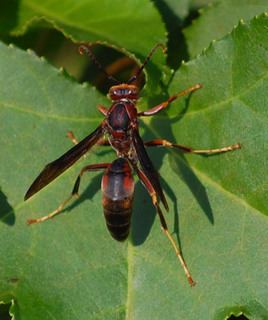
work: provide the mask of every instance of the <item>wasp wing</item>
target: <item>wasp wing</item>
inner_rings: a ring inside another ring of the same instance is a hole
[[[143,171],[147,177],[150,181],[156,192],[163,204],[166,209],[167,211],[168,209],[168,205],[164,194],[161,186],[158,173],[155,169],[148,155],[144,145],[143,141],[140,136],[138,130],[133,130],[133,144],[140,164]]]
[[[42,189],[71,166],[93,146],[99,140],[103,133],[103,128],[102,123],[98,128],[89,135],[59,158],[52,162],[46,165],[44,169],[34,181],[28,190],[25,196],[24,200],[26,200]]]

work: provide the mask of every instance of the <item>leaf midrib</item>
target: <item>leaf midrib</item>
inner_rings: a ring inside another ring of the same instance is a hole
[[[202,171],[201,171],[196,167],[188,164],[185,160],[174,152],[174,156],[185,165],[193,169],[197,176],[201,177],[203,181],[206,181],[210,185],[221,193],[226,195],[226,197],[231,198],[235,202],[244,207],[248,208],[252,214],[257,214],[259,218],[262,217],[266,219],[265,215],[259,210],[237,195],[224,188],[224,186],[213,180],[206,174]],[[132,311],[131,306],[134,306],[133,299],[133,293],[132,295],[133,289],[133,258],[134,256],[132,243],[128,242],[127,254],[128,268],[128,282],[126,306],[126,316],[125,320],[129,320],[133,319]]]

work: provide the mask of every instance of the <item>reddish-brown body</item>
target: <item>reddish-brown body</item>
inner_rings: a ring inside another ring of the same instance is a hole
[[[119,241],[124,241],[128,236],[130,227],[134,190],[134,180],[132,176],[132,171],[126,158],[118,158],[106,169],[102,179],[102,191],[103,195],[102,202],[107,227],[113,238]]]
[[[160,104],[146,111],[138,112],[135,105],[138,98],[138,88],[131,83],[135,81],[156,49],[163,46],[159,44],[153,48],[136,74],[126,83],[115,85],[110,88],[109,93],[112,103],[110,109],[99,105],[99,110],[105,117],[99,126],[88,136],[78,143],[71,134],[71,139],[77,144],[59,158],[47,165],[32,184],[25,195],[26,200],[47,185],[71,166],[97,143],[105,145],[111,145],[116,152],[118,158],[111,163],[90,164],[84,167],[77,178],[71,195],[56,210],[41,218],[28,220],[29,224],[41,222],[50,219],[61,211],[74,195],[78,195],[81,177],[85,172],[105,169],[102,181],[103,198],[102,203],[107,226],[110,233],[117,240],[122,241],[126,239],[129,233],[134,191],[134,181],[132,175],[132,170],[136,173],[151,197],[154,206],[159,216],[162,230],[171,243],[188,279],[189,283],[193,285],[193,280],[177,245],[169,232],[164,216],[160,207],[161,202],[167,211],[168,205],[160,183],[159,176],[147,154],[146,147],[155,147],[160,146],[177,148],[185,152],[200,154],[208,154],[219,153],[239,149],[239,144],[217,149],[203,150],[197,150],[161,139],[143,142],[139,134],[138,117],[145,116],[152,116],[164,109],[173,101],[179,97],[186,95],[200,89],[201,85],[197,84],[170,97]],[[114,77],[108,75],[98,62],[89,46],[82,45],[79,52],[88,54],[102,71],[111,79],[118,82]],[[102,139],[105,134],[106,139]]]
[[[119,156],[127,156],[131,147],[131,127],[137,127],[137,111],[134,104],[131,100],[123,98],[125,99],[114,102],[106,114],[106,119],[104,122],[104,129],[108,134],[108,139],[111,145],[116,151]]]
[[[109,110],[102,111],[106,118],[103,123],[103,129],[108,135],[109,144],[115,149],[119,158],[110,165],[106,169],[102,179],[102,190],[103,196],[102,201],[104,214],[106,221],[107,228],[114,239],[121,241],[125,240],[128,236],[130,227],[133,201],[134,187],[134,181],[132,175],[132,170],[127,159],[131,160],[136,165],[137,158],[132,145],[132,129],[138,127],[137,118],[137,111],[134,102],[138,97],[136,91],[134,93],[135,86],[131,86],[122,84],[124,85],[115,86],[111,88],[109,94],[114,101]]]

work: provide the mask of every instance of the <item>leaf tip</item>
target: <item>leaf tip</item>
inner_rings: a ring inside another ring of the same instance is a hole
[[[29,48],[26,50],[29,55],[33,56],[37,56],[36,53],[31,49]]]
[[[83,88],[84,88],[88,87],[88,83],[86,82],[84,82],[81,84]]]

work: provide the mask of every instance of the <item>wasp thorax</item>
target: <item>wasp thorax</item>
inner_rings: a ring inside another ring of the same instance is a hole
[[[126,98],[132,100],[136,100],[138,97],[138,90],[136,86],[135,85],[123,84],[119,84],[121,85],[112,86],[109,91],[109,95],[112,100],[119,100],[123,98]]]

